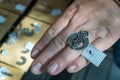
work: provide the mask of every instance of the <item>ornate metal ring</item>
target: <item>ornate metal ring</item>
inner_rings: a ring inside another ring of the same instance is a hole
[[[88,33],[89,35],[88,31],[81,31],[77,33],[73,33],[68,39],[68,43],[71,48],[77,50],[81,50],[87,47],[89,44]]]

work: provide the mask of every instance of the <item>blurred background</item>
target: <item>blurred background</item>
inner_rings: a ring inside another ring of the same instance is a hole
[[[119,41],[113,46],[105,52],[107,55],[107,57],[100,66],[101,67],[97,68],[91,64],[90,64],[79,72],[73,74],[67,73],[66,69],[61,73],[60,74],[55,76],[51,76],[45,71],[41,74],[36,76],[31,73],[30,69],[29,69],[33,60],[31,59],[30,54],[32,49],[35,44],[44,34],[47,30],[62,14],[66,8],[70,5],[72,1],[70,0],[0,0],[0,80],[120,80],[120,67],[119,69],[120,63],[120,41]]]

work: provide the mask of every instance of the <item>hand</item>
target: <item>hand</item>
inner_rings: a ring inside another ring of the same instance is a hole
[[[81,53],[82,52],[71,49],[68,45],[67,47],[66,42],[69,36],[74,33],[83,30],[87,30],[89,33],[89,37],[88,35],[89,41],[90,43],[99,50],[102,51],[106,50],[107,49],[113,45],[120,37],[120,13],[120,9],[117,5],[113,0],[74,0],[74,2],[68,7],[64,13],[52,26],[45,34],[39,42],[38,40],[38,42],[33,49],[32,52],[31,56],[35,59],[32,65],[31,71],[35,74],[39,74],[44,70],[46,69],[50,75],[56,75],[66,68],[68,72],[73,73],[78,71],[83,68],[89,63],[86,59],[81,56]]]

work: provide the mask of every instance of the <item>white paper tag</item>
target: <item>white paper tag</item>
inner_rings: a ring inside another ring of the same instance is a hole
[[[88,45],[88,47],[87,47],[83,50],[82,55],[84,57],[97,67],[99,67],[99,66],[106,56],[107,55],[102,52],[98,50],[93,46],[92,45]]]
[[[15,7],[15,9],[23,12],[24,10],[25,12],[26,7],[25,6],[21,4],[17,4]]]
[[[25,44],[25,48],[31,51],[35,44],[32,43],[32,42],[28,42]]]
[[[4,16],[0,15],[0,24],[3,24],[6,20],[6,18]]]

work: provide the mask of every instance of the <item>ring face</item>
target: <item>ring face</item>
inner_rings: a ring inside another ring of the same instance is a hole
[[[81,50],[85,48],[89,45],[88,34],[88,32],[86,31],[80,31],[80,32],[72,34],[68,39],[68,43],[71,48],[77,50]]]

